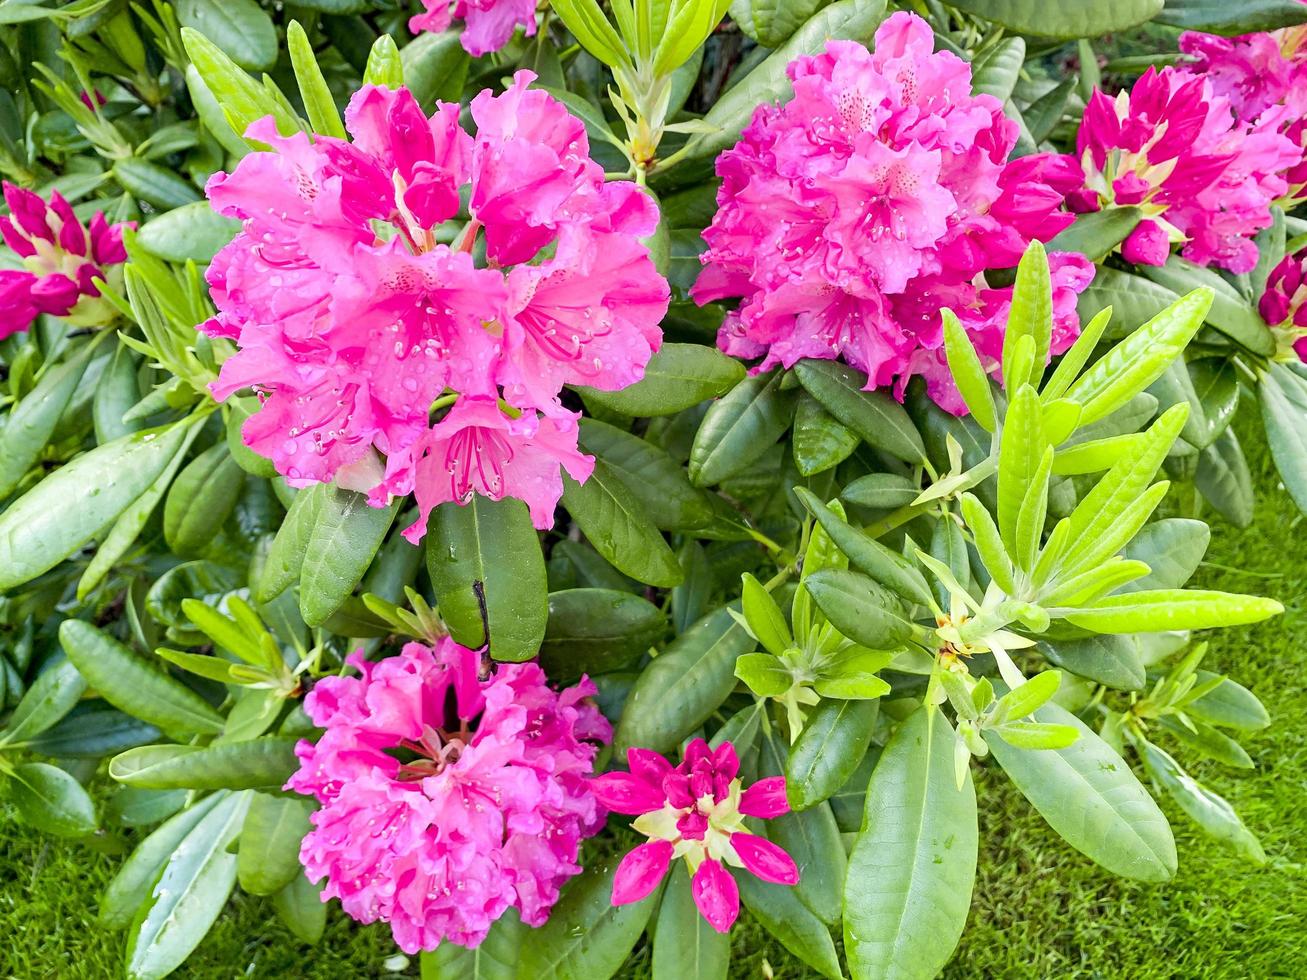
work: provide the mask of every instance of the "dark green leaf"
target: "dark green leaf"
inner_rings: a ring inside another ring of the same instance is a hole
[[[1123,551],[1124,558],[1144,561],[1151,569],[1150,575],[1121,586],[1121,592],[1133,592],[1148,589],[1172,589],[1182,587],[1196,571],[1207,549],[1211,535],[1209,528],[1200,521],[1175,518],[1168,518],[1147,525]]]
[[[1251,524],[1255,500],[1251,474],[1233,427],[1227,427],[1200,456],[1194,478],[1195,486],[1218,513],[1236,527],[1245,528]],[[1303,492],[1307,495],[1307,481]]]
[[[64,770],[45,763],[32,762],[15,765],[5,785],[5,792],[25,822],[31,827],[61,837],[84,837],[93,833],[99,826],[94,804],[86,791],[74,777]]]
[[[215,444],[186,465],[169,489],[164,505],[164,534],[169,546],[180,558],[199,558],[208,550],[233,512],[245,483],[245,472],[235,463],[224,440]]]
[[[662,449],[646,440],[600,421],[587,418],[581,420],[579,442],[582,450],[595,455],[622,483],[640,505],[644,514],[655,527],[667,530],[697,529],[707,524],[713,519],[713,508],[705,494],[691,485],[684,469]]]
[[[549,595],[549,617],[544,640],[540,650],[541,664],[554,681],[572,680],[583,673],[598,674],[627,667],[662,637],[667,627],[665,614],[650,602],[627,592],[604,589],[583,588],[554,592]]]
[[[716,484],[745,470],[768,450],[789,427],[793,414],[795,398],[793,392],[782,391],[782,373],[778,371],[747,377],[722,398],[711,405],[696,434],[690,456],[689,475],[695,486],[706,486]]]
[[[1063,38],[1091,37],[1123,30],[1148,21],[1162,11],[1162,0],[1064,0],[1052,8],[1039,0],[961,0],[956,5],[961,9],[1022,33]]]
[[[640,582],[658,586],[671,587],[681,582],[682,572],[674,554],[662,535],[646,515],[646,510],[626,486],[602,460],[596,459],[592,474],[581,485],[564,473],[562,504],[598,552],[619,570]]]
[[[926,458],[925,449],[920,436],[903,407],[884,391],[865,391],[866,376],[855,369],[836,361],[804,360],[797,364],[795,370],[804,388],[838,420],[869,444],[908,462],[920,462]]]
[[[652,980],[726,980],[731,957],[731,941],[728,933],[718,933],[704,918],[694,903],[691,893],[691,878],[685,862],[676,860],[660,903],[652,950]]]
[[[1156,17],[1158,22],[1190,30],[1234,36],[1289,27],[1307,22],[1307,11],[1295,0],[1241,0],[1236,5],[1220,0],[1166,0],[1162,13]]]
[[[1261,376],[1258,390],[1262,416],[1270,449],[1283,483],[1300,509],[1307,512],[1307,428],[1302,423],[1307,414],[1307,378],[1283,363],[1275,362]]]
[[[181,25],[200,32],[225,52],[236,64],[248,70],[255,71],[270,69],[276,60],[278,48],[276,32],[270,17],[254,0],[178,0],[176,7],[177,18]]]
[[[879,707],[877,700],[827,700],[811,712],[800,735],[793,746],[787,763],[786,788],[789,801],[795,809],[802,810],[826,800],[845,784],[861,762],[869,746]]]
[[[1036,648],[1048,661],[1077,675],[1119,690],[1143,690],[1146,681],[1145,670],[1133,638],[1111,634],[1070,640],[1041,641]]]
[[[3,742],[22,742],[50,729],[70,712],[85,693],[87,683],[70,660],[61,660],[42,671],[23,696],[9,719],[3,738]]]
[[[860,441],[858,435],[835,419],[810,395],[804,392],[798,402],[794,419],[793,450],[795,463],[801,475],[810,476],[829,470],[847,458],[856,448]]]
[[[365,494],[331,487],[323,496],[305,546],[300,571],[299,605],[304,622],[311,627],[318,627],[340,608],[367,571],[393,523],[402,498],[396,497],[387,506],[378,508],[369,505]]]
[[[1123,241],[1138,224],[1142,216],[1138,209],[1131,207],[1111,208],[1077,216],[1075,222],[1052,239],[1048,244],[1048,251],[1070,251],[1086,255],[1092,261],[1099,262]]]
[[[843,569],[825,569],[814,573],[805,579],[805,585],[817,605],[839,632],[850,639],[873,650],[896,650],[912,636],[912,626],[899,599],[893,594],[868,577]]]
[[[742,874],[737,879],[743,903],[764,928],[788,950],[822,976],[834,980],[841,980],[843,975],[836,949],[828,929],[799,899],[795,887],[764,882],[750,874]]]
[[[450,942],[443,943],[434,951],[421,953],[421,980],[516,980],[519,954],[523,942],[529,933],[522,923],[515,909],[510,909],[492,924],[486,938],[472,949]]]
[[[220,249],[229,242],[240,229],[239,222],[215,213],[207,201],[197,201],[162,213],[141,227],[136,240],[141,247],[160,258],[179,263],[189,260],[204,263],[210,262]]]
[[[721,396],[732,390],[745,375],[744,367],[738,362],[711,348],[696,344],[666,343],[650,358],[642,380],[619,391],[611,392],[588,388],[580,389],[587,400],[619,414],[644,417],[674,414],[708,399]]]

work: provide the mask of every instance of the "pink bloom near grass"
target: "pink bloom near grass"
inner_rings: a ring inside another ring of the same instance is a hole
[[[797,884],[800,874],[792,858],[779,846],[749,831],[744,818],[770,819],[789,812],[784,777],[768,777],[742,788],[736,751],[729,741],[712,750],[703,739],[694,739],[686,749],[681,764],[675,767],[660,754],[641,748],[628,749],[629,772],[610,772],[590,780],[598,801],[610,811],[637,816],[631,827],[651,839],[623,856],[615,874],[612,898],[614,906],[636,902],[650,895],[668,871],[672,859],[685,858],[692,875],[692,898],[703,917],[717,932],[727,933],[739,915],[739,889],[727,866],[742,868],[765,881],[787,885]]]
[[[609,725],[588,699],[596,690],[588,679],[557,694],[546,686],[543,671],[535,664],[497,664],[486,680],[479,679],[480,655],[444,638],[433,648],[410,642],[399,655],[371,664],[358,653],[348,659],[361,676],[320,679],[305,700],[305,711],[324,732],[316,744],[304,741],[296,748],[302,765],[285,788],[314,797],[321,804],[299,853],[310,880],[327,879],[322,898],[339,898],[346,913],[363,922],[387,921],[400,948],[411,954],[446,942],[475,947],[507,909],[516,908],[528,926],[544,924],[564,882],[581,870],[577,860],[580,841],[599,831],[605,816],[588,781],[598,745],[612,737]]]
[[[430,510],[444,502],[467,503],[473,494],[524,499],[538,528],[550,527],[562,488],[561,469],[583,482],[593,461],[577,451],[577,416],[560,401],[563,386],[575,383],[613,391],[639,380],[660,339],[670,291],[640,241],[657,228],[657,208],[633,182],[607,182],[591,157],[583,124],[546,93],[528,88],[534,75],[520,71],[503,95],[483,91],[470,105],[477,136],[459,126],[459,106],[441,102],[428,118],[408,91],[366,86],[352,98],[345,120],[353,141],[277,133],[270,118],[254,123],[249,134],[272,148],[246,156],[232,174],[215,174],[206,190],[217,211],[243,221],[243,231],[217,255],[207,274],[218,313],[202,330],[235,340],[240,350],[223,364],[213,392],[220,399],[247,387],[259,393],[263,406],[244,424],[243,439],[296,486],[329,481],[368,493],[374,505],[414,492],[421,516],[405,533],[415,542],[423,535]]]
[[[108,224],[102,211],[94,214],[88,226],[83,224],[57,190],[52,192],[48,203],[36,193],[5,182],[2,192],[10,214],[0,216],[0,238],[19,258],[22,269],[0,269],[0,338],[28,329],[38,315],[47,314],[67,319],[73,326],[100,326],[115,319],[116,310],[105,301],[93,281],[98,278],[116,285],[121,282],[121,267],[128,259],[123,243],[123,232],[135,223]]]
[[[1265,290],[1259,302],[1259,310],[1264,320],[1277,335],[1282,348],[1287,349],[1291,345],[1299,359],[1307,360],[1307,249],[1294,255],[1287,255],[1270,273]]]
[[[1123,244],[1122,252],[1131,262],[1164,265],[1173,243],[1184,243],[1182,255],[1195,263],[1218,265],[1237,273],[1251,271],[1257,260],[1256,233],[1272,223],[1271,204],[1288,189],[1283,172],[1299,160],[1302,152],[1281,132],[1279,114],[1266,114],[1251,122],[1238,119],[1227,97],[1215,93],[1210,81],[1179,69],[1148,70],[1129,91],[1112,98],[1097,90],[1089,101],[1078,137],[1078,148],[1088,188],[1096,195],[1092,207],[1134,206],[1146,217]]]
[[[868,374],[868,389],[895,385],[900,395],[912,375],[925,375],[930,396],[952,412],[965,411],[943,358],[940,308],[951,307],[972,334],[999,334],[999,344],[981,342],[984,355],[1001,345],[1001,318],[1011,291],[987,286],[984,271],[1014,266],[1031,240],[1048,241],[1075,218],[1063,208],[1065,196],[1082,186],[1078,168],[1064,157],[1043,154],[1007,162],[1019,131],[993,96],[972,94],[970,66],[949,52],[933,52],[933,33],[923,19],[900,11],[878,29],[874,53],[852,41],[830,41],[822,55],[798,58],[788,67],[795,95],[787,104],[759,106],[737,146],[718,157],[719,210],[706,233],[705,268],[690,294],[700,303],[739,297],[738,310],[728,313],[717,342],[724,351],[743,358],[762,358],[761,370],[807,358],[841,358]],[[1094,271],[1083,258],[1068,255],[1055,261],[1061,293],[1083,289]],[[1073,301],[1061,308],[1052,353],[1061,353],[1079,334]],[[988,356],[987,368],[998,371],[998,360]]]
[[[409,19],[409,28],[414,32],[442,32],[448,29],[454,18],[463,20],[465,25],[460,35],[460,43],[474,58],[498,50],[507,44],[518,26],[524,27],[526,36],[533,36],[537,29],[536,12],[537,0],[453,0],[420,0],[425,11]]]

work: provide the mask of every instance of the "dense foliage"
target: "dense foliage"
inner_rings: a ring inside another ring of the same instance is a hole
[[[1185,588],[1209,545],[1204,513],[1246,528],[1257,501],[1231,418],[1255,401],[1284,486],[1307,509],[1307,223],[1293,212],[1307,192],[1307,4],[1161,0],[921,3],[598,0],[310,0],[285,7],[248,0],[0,1],[0,365],[0,780],[16,814],[42,831],[126,857],[100,901],[98,925],[123,931],[127,977],[163,977],[182,964],[239,888],[263,897],[305,944],[321,938],[329,901],[360,922],[384,921],[430,977],[618,976],[637,943],[649,946],[654,976],[725,977],[741,908],[817,975],[930,978],[947,964],[967,919],[981,833],[1002,834],[977,808],[973,768],[1000,769],[1066,843],[1116,875],[1162,883],[1176,873],[1176,846],[1156,794],[1252,863],[1266,860],[1254,828],[1184,768],[1190,758],[1252,766],[1237,737],[1271,722],[1247,687],[1203,668],[1203,630],[1259,622],[1283,611],[1275,598]],[[1167,49],[1099,64],[1095,39],[1151,22]]]

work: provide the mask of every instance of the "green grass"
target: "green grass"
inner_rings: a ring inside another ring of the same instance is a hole
[[[1180,871],[1168,885],[1150,886],[1116,880],[1064,845],[992,767],[977,773],[982,818],[980,871],[966,933],[946,976],[950,978],[1297,978],[1307,977],[1307,949],[1298,915],[1307,907],[1307,696],[1302,678],[1307,667],[1307,560],[1299,545],[1298,517],[1254,431],[1242,424],[1261,497],[1255,526],[1243,533],[1217,522],[1207,563],[1194,585],[1276,595],[1288,608],[1282,619],[1253,628],[1213,633],[1206,667],[1227,672],[1257,692],[1273,716],[1272,728],[1243,739],[1258,768],[1245,774],[1180,758],[1197,776],[1232,802],[1266,847],[1268,865],[1257,869],[1191,831],[1183,816],[1168,806],[1179,841]],[[94,924],[96,899],[118,861],[86,849],[54,842],[5,819],[0,835],[0,977],[78,979],[120,976],[123,936],[101,932]],[[177,977],[197,978],[271,977],[354,978],[416,975],[416,962],[393,974],[385,964],[397,951],[382,928],[356,926],[333,909],[326,935],[316,949],[299,945],[278,922],[265,901],[240,896]],[[765,961],[778,979],[812,975],[746,918],[735,931],[734,977],[761,977]],[[626,977],[648,976],[646,953],[631,961]]]

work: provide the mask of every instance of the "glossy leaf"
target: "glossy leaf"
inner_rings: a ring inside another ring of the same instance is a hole
[[[312,801],[294,797],[285,797],[256,793],[251,796],[248,809],[240,833],[237,870],[240,885],[246,892],[256,895],[270,895],[284,888],[303,872],[299,858],[300,840],[313,828],[308,818],[315,808]]]
[[[653,942],[652,959],[652,980],[726,980],[731,957],[730,933],[718,933],[704,918],[694,903],[691,893],[691,878],[684,861],[676,861],[671,871],[660,904]]]
[[[450,942],[442,943],[435,951],[421,953],[421,980],[516,980],[519,954],[523,941],[529,934],[515,910],[510,908],[504,915],[493,923],[485,939],[472,949]]]
[[[1228,802],[1193,778],[1164,750],[1142,739],[1138,744],[1146,769],[1155,782],[1168,793],[1185,814],[1212,837],[1230,846],[1256,865],[1265,863],[1266,855],[1258,839],[1249,830]]]
[[[743,365],[713,349],[696,344],[666,343],[651,357],[641,381],[619,391],[611,392],[588,388],[580,389],[586,399],[618,414],[646,417],[674,414],[710,398],[720,397],[733,389],[746,376]]]
[[[786,769],[786,792],[792,807],[802,810],[826,800],[845,784],[861,762],[870,743],[879,706],[875,700],[827,700],[811,712],[802,731],[791,750]]]
[[[893,650],[903,645],[912,635],[912,626],[898,598],[873,580],[855,572],[839,569],[826,569],[810,575],[804,583],[816,604],[841,634],[872,650]]]
[[[219,743],[206,747],[191,745],[159,745],[139,747],[120,754],[110,761],[109,773],[114,779],[127,785],[158,789],[250,789],[279,790],[299,764],[293,751],[298,739],[274,736],[268,736],[244,741]]]
[[[1272,456],[1284,484],[1300,510],[1307,511],[1307,429],[1302,424],[1307,408],[1307,377],[1284,363],[1272,363],[1261,376],[1258,392],[1262,415]]]
[[[793,393],[782,390],[783,373],[776,371],[745,378],[724,397],[711,405],[696,434],[690,455],[689,474],[694,485],[705,486],[716,484],[744,470],[766,452],[789,427],[793,414],[795,399]]]
[[[834,980],[841,980],[843,975],[835,946],[828,929],[799,899],[795,888],[764,882],[749,874],[742,874],[737,879],[742,902],[755,919],[790,952],[822,976]]]
[[[870,445],[883,450],[906,462],[919,462],[925,459],[925,449],[920,436],[903,407],[884,391],[865,391],[866,375],[840,362],[808,359],[801,361],[795,366],[795,371],[804,388],[838,420]]]
[[[24,822],[34,828],[59,837],[79,838],[93,834],[99,825],[93,801],[79,782],[67,772],[55,766],[38,762],[29,762],[14,766],[5,784],[4,793],[17,809]]]
[[[1063,38],[1090,37],[1126,29],[1150,20],[1162,10],[1162,0],[1066,0],[1051,8],[1037,0],[963,0],[957,4],[960,9],[987,19],[1019,32]]]
[[[26,741],[48,730],[68,714],[84,695],[87,684],[71,660],[63,660],[44,669],[27,690],[9,718],[3,736],[3,743]]]
[[[300,573],[299,605],[304,622],[312,628],[321,625],[344,604],[371,565],[393,523],[403,498],[396,497],[385,507],[370,507],[365,494],[332,487],[322,494],[304,550]]]
[[[662,535],[649,519],[634,495],[603,461],[597,459],[592,473],[585,482],[579,484],[564,473],[562,503],[595,549],[617,569],[637,580],[652,585],[670,587],[681,582],[682,572],[673,552]]]
[[[709,498],[700,490],[691,485],[684,469],[662,449],[647,440],[595,419],[581,419],[579,442],[582,451],[593,454],[616,476],[640,505],[643,512],[655,527],[666,530],[690,530],[703,527],[713,520],[713,508]]]
[[[1198,629],[1249,624],[1261,621],[1283,612],[1283,606],[1275,599],[1202,590],[1157,589],[1104,597],[1088,607],[1064,611],[1061,616],[1074,625],[1101,633],[1124,633]]]
[[[549,594],[549,617],[544,640],[540,649],[541,664],[552,679],[560,681],[573,679],[584,673],[593,675],[627,667],[662,637],[668,626],[662,611],[645,599],[627,592],[594,588],[580,588],[554,592]]]

